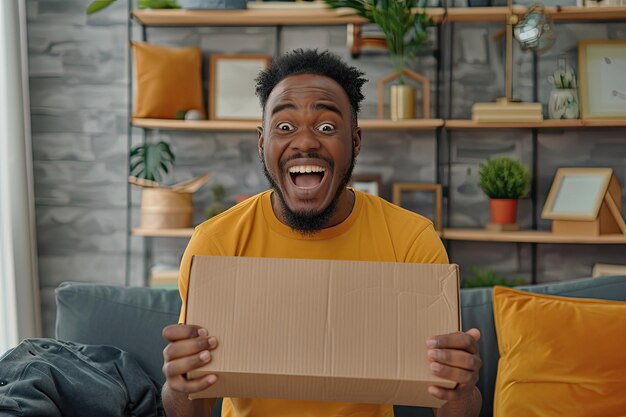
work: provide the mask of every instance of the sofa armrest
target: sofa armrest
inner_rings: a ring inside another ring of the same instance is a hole
[[[165,380],[161,370],[163,361],[162,352],[167,342],[162,338],[162,330],[166,325],[177,323],[181,304],[180,298],[177,290],[169,290],[146,288],[131,288],[101,284],[64,282],[55,290],[57,307],[56,328],[56,339],[92,345],[111,345],[128,352],[139,363],[149,376],[161,386]]]

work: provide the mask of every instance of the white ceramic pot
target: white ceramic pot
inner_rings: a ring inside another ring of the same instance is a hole
[[[579,106],[577,89],[556,89],[551,92],[548,107],[548,111],[550,119],[575,119],[579,117]]]

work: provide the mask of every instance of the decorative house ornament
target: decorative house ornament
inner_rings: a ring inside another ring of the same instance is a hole
[[[414,118],[415,91],[413,87],[405,85],[404,76],[410,77],[426,86],[428,82],[427,78],[408,70],[409,64],[422,50],[424,45],[428,40],[427,28],[434,25],[431,17],[423,10],[419,8],[420,4],[419,0],[401,0],[389,1],[367,0],[324,0],[331,9],[352,9],[354,13],[377,25],[384,35],[385,44],[396,72],[378,81],[378,117],[383,119],[383,112],[384,84],[398,77],[400,86],[391,88],[391,120]],[[357,30],[353,27],[348,33],[348,41],[353,57],[360,55],[360,47],[359,42],[361,26]],[[423,110],[424,119],[429,117],[429,110],[427,106]],[[427,88],[424,88],[424,99],[429,100]],[[383,42],[375,41],[376,45],[382,46]]]
[[[542,212],[542,218],[552,220],[552,232],[558,234],[585,235],[626,234],[626,225],[621,213],[622,202],[621,189],[619,182],[610,168],[559,168],[557,172]]]
[[[384,102],[385,88],[386,84],[403,76],[413,80],[422,86],[422,103],[421,107],[422,113],[422,118],[430,118],[430,88],[429,81],[426,77],[405,68],[400,71],[392,73],[379,80],[377,86],[377,117],[381,119],[385,118],[384,109]],[[412,119],[416,117],[415,102],[416,104],[416,89],[412,85],[404,84],[398,84],[390,86],[390,118],[393,120]]]

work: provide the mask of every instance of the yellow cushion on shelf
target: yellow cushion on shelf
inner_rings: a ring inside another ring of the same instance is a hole
[[[202,55],[200,49],[194,47],[176,48],[166,47],[145,43],[131,42],[134,61],[134,100],[133,117],[144,118],[156,118],[175,119],[177,111],[195,109],[201,112],[203,119],[205,114],[202,90]]]
[[[562,297],[530,293],[503,287],[495,287],[493,293],[494,318],[500,354],[495,391],[494,417],[563,416],[626,416],[626,309],[626,302]]]

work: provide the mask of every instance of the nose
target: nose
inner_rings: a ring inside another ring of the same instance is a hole
[[[291,148],[302,152],[306,152],[312,150],[319,149],[321,145],[320,142],[313,132],[311,132],[308,130],[300,130],[293,138],[290,144]]]

